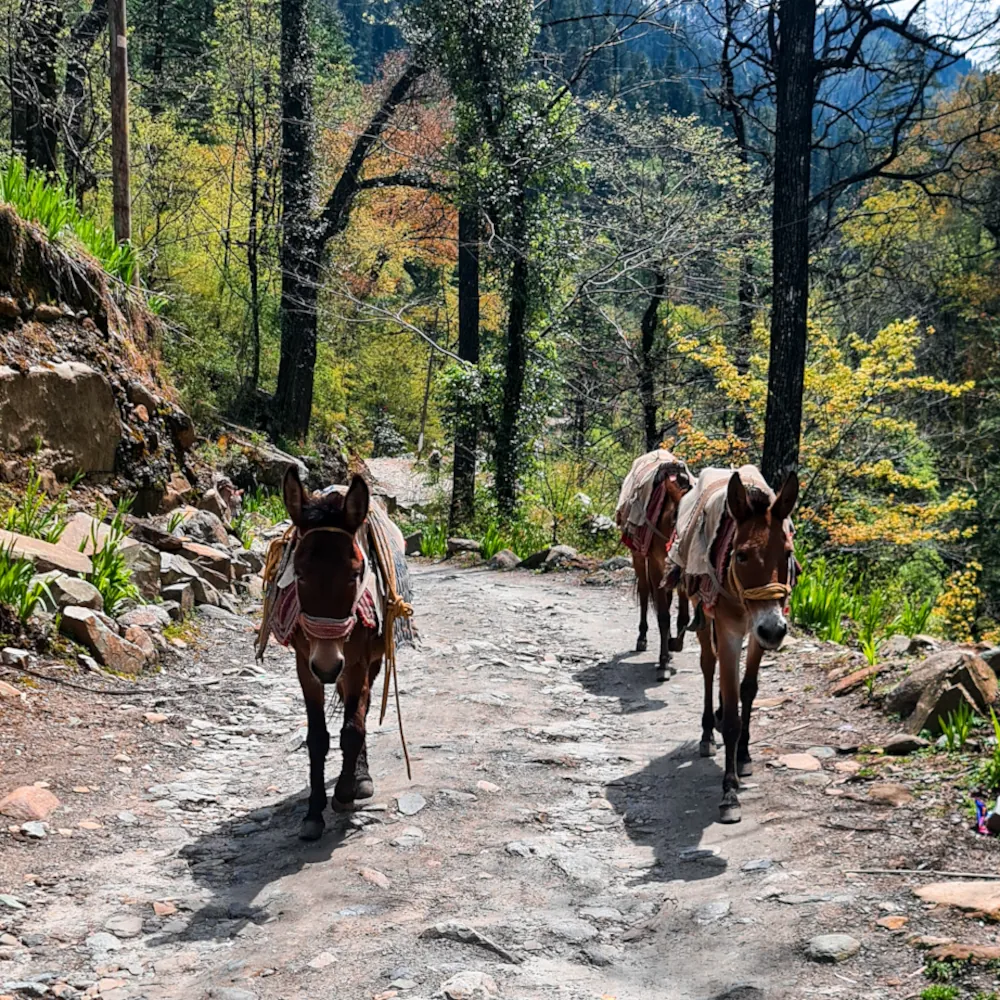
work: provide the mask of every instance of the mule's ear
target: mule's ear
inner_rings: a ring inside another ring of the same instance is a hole
[[[306,501],[305,492],[301,482],[297,466],[291,464],[286,471],[283,482],[283,499],[286,510],[293,523],[297,526],[301,526],[303,509]]]
[[[730,478],[727,491],[727,503],[730,514],[738,523],[748,520],[752,515],[752,510],[747,495],[746,490],[738,471],[734,471]]]
[[[346,495],[344,505],[345,529],[355,533],[360,528],[369,512],[370,496],[368,485],[362,476],[355,474]]]
[[[796,472],[792,471],[784,481],[772,505],[772,518],[781,524],[791,513],[797,501],[799,489],[799,480]]]

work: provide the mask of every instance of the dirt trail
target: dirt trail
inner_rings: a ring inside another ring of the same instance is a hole
[[[540,998],[643,1000],[827,996],[877,998],[913,995],[919,956],[874,925],[876,917],[914,905],[893,900],[878,882],[844,878],[843,869],[864,860],[858,833],[826,829],[821,822],[838,804],[825,794],[833,771],[794,774],[764,766],[768,750],[837,745],[845,725],[818,701],[805,727],[794,710],[762,708],[755,726],[757,771],[742,793],[744,822],[727,828],[716,823],[721,761],[697,758],[702,684],[693,645],[676,660],[680,673],[666,685],[654,684],[654,654],[630,655],[638,616],[627,589],[581,586],[576,578],[424,566],[414,572],[421,645],[400,655],[404,719],[414,764],[414,782],[407,783],[392,709],[381,730],[373,717],[369,754],[377,795],[364,811],[334,818],[318,845],[297,841],[307,772],[302,708],[289,653],[272,646],[263,670],[254,666],[247,620],[207,621],[184,672],[164,672],[160,698],[137,698],[90,728],[89,744],[126,754],[134,762],[84,808],[68,789],[82,779],[54,770],[53,788],[66,803],[67,827],[87,813],[102,829],[10,845],[0,891],[14,895],[28,910],[0,909],[0,921],[21,941],[0,946],[0,993],[158,1000],[477,997]],[[807,961],[802,944],[816,934],[847,931],[863,941],[862,955],[839,966]],[[765,661],[760,695],[765,705],[797,668],[793,653]],[[422,935],[445,920],[472,926],[500,949]],[[169,716],[165,723],[145,723],[150,706]],[[335,755],[328,770],[332,787],[339,765]]]

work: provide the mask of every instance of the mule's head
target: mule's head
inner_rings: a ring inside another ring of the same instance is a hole
[[[764,649],[776,649],[786,636],[788,624],[785,613],[787,595],[753,599],[753,592],[762,590],[773,584],[789,586],[793,559],[792,539],[785,522],[794,508],[799,488],[797,475],[792,471],[772,501],[764,492],[745,488],[738,472],[734,472],[729,482],[727,495],[728,509],[736,523],[736,532],[732,547],[731,570],[741,591],[752,593],[744,601],[751,620],[751,631]]]
[[[305,623],[303,631],[311,670],[320,681],[326,684],[336,682],[345,662],[344,647],[348,637],[333,638],[321,634],[332,630],[321,626],[325,623],[349,620],[354,614],[361,595],[365,565],[364,557],[355,536],[368,515],[370,499],[368,486],[362,477],[355,475],[346,494],[336,492],[313,500],[303,488],[297,469],[293,466],[286,472],[283,489],[285,507],[300,536],[295,550],[294,565],[299,600]],[[310,629],[310,619],[319,623]]]

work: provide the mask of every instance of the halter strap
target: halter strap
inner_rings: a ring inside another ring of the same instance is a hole
[[[357,543],[356,533],[339,527],[325,526],[311,528],[299,535],[299,540],[314,532],[326,532],[342,534],[352,539],[361,553],[363,564],[362,576],[356,599],[348,616],[340,619],[306,615],[303,611],[299,613],[298,623],[304,633],[309,637],[315,639],[348,639],[352,633],[358,617],[358,607],[369,585],[372,575],[370,561],[363,547]]]
[[[735,571],[735,561],[731,556],[726,580],[731,589],[722,588],[724,593],[733,600],[745,606],[748,601],[770,601],[775,600],[782,601],[787,600],[792,590],[792,586],[786,583],[781,583],[776,581],[760,587],[750,588],[744,588]]]

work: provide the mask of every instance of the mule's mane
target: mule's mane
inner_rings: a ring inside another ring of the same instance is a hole
[[[345,494],[338,492],[333,492],[324,496],[310,500],[302,505],[301,520],[301,529],[306,530],[327,527],[340,527],[344,519],[343,511],[345,500]]]
[[[773,498],[756,486],[744,484],[747,498],[748,504],[752,512],[753,516],[761,516],[767,513],[770,508]]]

